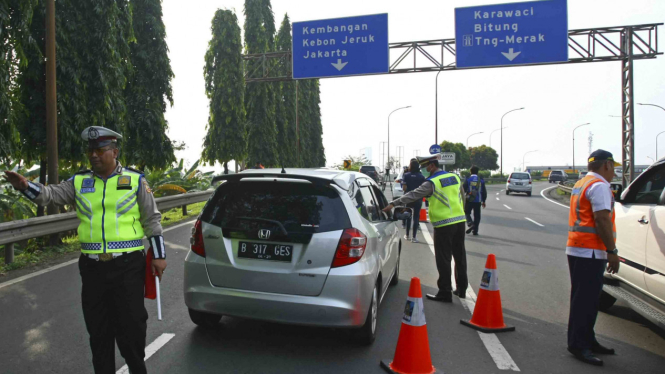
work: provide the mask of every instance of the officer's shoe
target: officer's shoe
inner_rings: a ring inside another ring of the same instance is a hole
[[[467,227],[471,227],[473,226],[473,222],[471,221],[467,221]]]
[[[568,347],[568,351],[574,355],[577,359],[585,363],[597,366],[603,366],[603,360],[594,356],[592,350],[586,349],[577,349]]]
[[[435,295],[431,294],[426,294],[426,297],[431,300],[450,303],[451,301],[452,303],[452,296],[450,292],[440,292]]]
[[[466,230],[466,234],[470,234],[473,230],[473,227],[471,227]]]
[[[599,354],[614,355],[616,351],[612,348],[608,348],[603,346],[598,343],[591,348],[592,353]]]
[[[461,291],[458,289],[457,289],[453,291],[453,293],[454,295],[460,297],[458,298],[465,299],[466,297],[466,291]]]

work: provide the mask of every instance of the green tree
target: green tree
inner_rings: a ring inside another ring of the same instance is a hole
[[[298,146],[300,150],[299,159],[299,167],[311,167],[310,158],[312,147],[311,143],[312,137],[310,136],[312,119],[313,115],[310,105],[311,101],[313,80],[309,79],[298,81],[298,93],[297,97],[298,103]]]
[[[333,165],[332,167],[336,169],[342,170],[355,171],[359,171],[360,167],[366,165],[370,164],[369,160],[364,156],[360,156],[356,157],[349,155],[344,158],[340,164]],[[344,168],[344,160],[351,160],[351,166],[347,169]]]
[[[86,163],[83,143],[80,136],[83,129],[91,125],[104,126],[121,132],[126,120],[125,87],[131,68],[129,43],[134,41],[130,3],[125,1],[105,0],[92,1],[60,0],[56,4],[57,80],[58,138],[59,158],[72,163]],[[32,161],[42,157],[45,150],[45,97],[43,53],[44,43],[44,0],[40,0],[34,12],[34,20],[29,29],[32,38],[36,41],[35,48],[25,54],[29,56],[28,64],[21,70],[17,80],[20,90],[21,103],[25,108],[17,122],[24,151],[23,158]]]
[[[133,26],[136,42],[130,44],[130,60],[133,66],[125,91],[127,110],[127,117],[123,131],[123,157],[126,164],[139,166],[142,170],[145,166],[156,167],[166,167],[175,161],[173,144],[166,134],[168,125],[164,115],[166,108],[166,100],[172,107],[173,101],[171,80],[174,76],[170,65],[165,28],[162,18],[162,9],[161,0],[130,0],[133,12]]]
[[[276,112],[277,140],[279,157],[284,166],[298,166],[297,153],[296,114],[295,110],[296,98],[296,83],[293,81],[285,81],[279,83],[276,102]],[[282,52],[291,50],[292,37],[291,36],[291,26],[288,15],[285,15],[276,38],[276,50]],[[285,76],[289,74],[291,68],[290,61],[277,66],[278,75]]]
[[[454,143],[444,140],[440,145],[442,149],[442,152],[454,152],[456,156],[456,163],[452,166],[456,169],[467,169],[471,166],[469,153],[464,144],[462,143]]]
[[[492,148],[485,145],[480,145],[482,146],[469,148],[470,157],[470,161],[471,165],[475,165],[484,170],[495,170],[499,168],[499,165],[497,164],[498,156],[497,152]]]
[[[279,163],[276,143],[277,131],[275,120],[275,100],[274,83],[266,82],[254,82],[246,85],[245,98],[245,106],[247,115],[248,151],[248,164],[252,165],[258,162],[266,166],[273,166]],[[245,0],[244,10],[245,18],[244,28],[245,50],[247,54],[267,53],[274,50],[274,39],[275,25],[270,0]],[[261,61],[253,61],[246,67],[250,72],[260,67]]]
[[[25,67],[28,62],[26,51],[34,46],[34,41],[30,36],[30,27],[34,9],[37,4],[37,0],[0,0],[0,160],[19,159],[20,137],[16,125],[16,117],[22,110],[16,78],[20,69]]]
[[[212,35],[205,57],[204,75],[206,84],[206,94],[210,102],[210,110],[202,155],[202,161],[213,164],[217,161],[224,164],[224,173],[228,175],[228,161],[233,159],[237,161],[245,159],[247,148],[244,101],[244,79],[243,74],[241,32],[236,15],[230,10],[217,10],[212,21]]]
[[[310,147],[307,152],[308,156],[308,167],[321,167],[325,166],[325,154],[322,139],[323,132],[321,120],[320,101],[320,88],[319,81],[317,78],[316,80],[312,80],[310,88],[310,99],[308,103],[310,116],[309,121],[309,141]]]

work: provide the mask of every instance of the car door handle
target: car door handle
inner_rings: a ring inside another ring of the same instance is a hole
[[[206,238],[215,239],[219,239],[220,237],[221,236],[210,234],[209,234],[204,237]]]
[[[647,224],[650,222],[643,217],[639,220],[638,221],[639,223],[643,224]]]

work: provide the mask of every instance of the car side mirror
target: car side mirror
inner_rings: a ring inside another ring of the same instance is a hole
[[[621,202],[622,198],[623,189],[623,185],[619,183],[611,183],[610,186],[616,202]]]
[[[395,207],[393,213],[392,220],[395,221],[407,219],[413,217],[413,211],[411,208],[403,207]]]

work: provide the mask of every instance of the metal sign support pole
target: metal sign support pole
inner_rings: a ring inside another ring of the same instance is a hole
[[[633,29],[627,28],[622,34],[621,40],[625,54],[622,63],[622,148],[623,168],[622,183],[625,189],[633,180],[634,178],[634,97],[633,74],[633,50],[632,46],[633,40]]]

